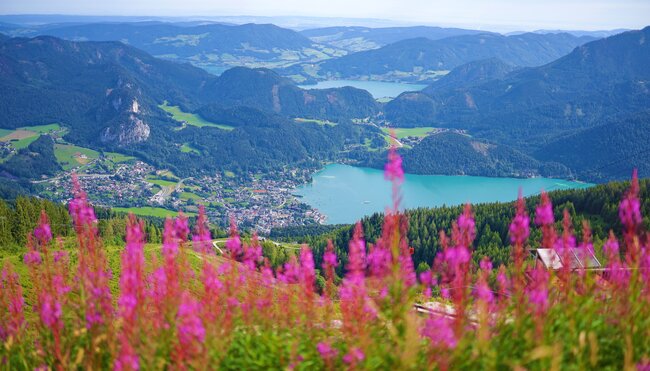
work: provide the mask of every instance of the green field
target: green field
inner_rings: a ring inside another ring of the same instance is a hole
[[[192,153],[201,154],[201,152],[197,149],[193,147],[188,143],[184,143],[180,148],[181,152],[186,153]]]
[[[59,124],[54,123],[52,124],[35,126],[23,127],[19,129],[31,131],[41,134],[49,133],[50,132],[62,130]]]
[[[197,200],[201,200],[202,198],[194,193],[190,192],[181,192],[180,197],[180,199],[185,200],[190,200],[188,199]]]
[[[107,158],[115,163],[118,163],[130,161],[135,159],[135,157],[113,152],[105,152],[104,154]]]
[[[42,134],[60,130],[61,130],[60,124],[48,124],[50,125],[30,126],[18,128],[14,130],[4,129],[0,129],[0,141],[9,142],[16,149],[22,149],[27,147],[38,138]]]
[[[112,209],[113,211],[123,213],[128,213],[130,212],[136,215],[142,216],[165,217],[173,217],[178,215],[178,211],[171,210],[157,207],[139,207],[121,208],[117,207]],[[187,216],[194,216],[197,214],[190,212],[183,212]]]
[[[167,187],[174,186],[178,183],[171,181],[162,179],[154,177],[155,176],[148,176],[146,180],[147,182],[163,187]]]
[[[389,135],[392,129],[395,133],[397,139],[402,139],[409,136],[414,137],[419,137],[423,138],[430,134],[435,128],[431,127],[420,127],[416,128],[382,128],[382,131]]]
[[[171,114],[173,119],[180,122],[184,122],[188,125],[199,127],[214,127],[225,130],[232,130],[235,128],[231,126],[218,124],[210,122],[195,114],[183,112],[178,106],[170,106],[166,101],[161,105],[158,107],[167,112]]]
[[[57,144],[55,146],[54,151],[56,159],[65,170],[69,170],[76,167],[84,165],[98,158],[99,154],[98,152],[87,148],[66,144]]]

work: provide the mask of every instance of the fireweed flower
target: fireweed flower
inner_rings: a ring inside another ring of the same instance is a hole
[[[47,219],[47,216],[43,210],[41,213],[39,225],[34,229],[33,235],[41,244],[45,244],[49,243],[52,239],[51,227],[50,226]]]
[[[388,156],[388,161],[385,166],[384,171],[384,175],[386,180],[400,184],[404,181],[404,172],[402,166],[402,158],[397,152],[394,146],[391,146]]]
[[[453,330],[452,321],[444,317],[433,314],[432,313],[426,321],[422,331],[422,335],[429,340],[432,347],[442,349],[454,349],[457,345],[458,342]]]
[[[200,305],[188,292],[184,292],[181,296],[181,303],[179,307],[177,316],[178,326],[178,335],[181,346],[189,346],[196,342],[202,343],[205,339],[205,330],[198,314],[200,310]]]
[[[530,219],[527,214],[525,207],[525,203],[520,190],[519,197],[516,206],[516,214],[509,228],[510,238],[512,244],[516,246],[523,246],[526,242],[530,234]]]
[[[315,270],[313,256],[311,249],[305,246],[301,249],[300,258],[300,281],[302,282],[305,292],[309,295],[313,294],[314,290],[315,278]]]
[[[114,364],[114,371],[138,370],[140,369],[139,358],[135,352],[133,348],[128,341],[120,341],[120,350]]]
[[[322,267],[326,274],[328,279],[334,279],[334,270],[338,265],[338,260],[335,252],[334,251],[334,247],[332,241],[328,239],[327,247],[325,252],[323,256],[323,260]]]
[[[126,232],[126,244],[125,249],[122,254],[122,272],[120,278],[120,296],[118,300],[118,304],[120,308],[121,316],[128,321],[134,321],[135,312],[138,305],[142,303],[144,295],[144,284],[143,280],[144,272],[144,255],[143,251],[144,243],[144,234],[142,222],[138,222],[133,214],[130,214]]]
[[[527,294],[529,302],[532,306],[533,313],[539,316],[543,315],[549,307],[548,290],[549,273],[540,265],[530,271],[531,281],[527,290]]]
[[[239,260],[243,252],[241,240],[237,231],[235,223],[231,222],[230,236],[226,242],[225,246],[230,254],[231,258],[236,259],[234,260]]]
[[[361,362],[365,359],[365,356],[363,352],[360,348],[356,347],[351,349],[350,349],[348,353],[343,357],[343,361],[348,364],[348,365],[353,366]]]
[[[24,314],[24,301],[22,287],[20,283],[18,274],[14,272],[13,268],[10,264],[6,264],[3,268],[0,279],[0,303],[2,306],[2,310],[0,310],[0,340],[6,340],[10,337],[16,337],[23,327],[25,321]]]
[[[552,224],[554,223],[554,217],[552,205],[549,197],[546,192],[542,192],[540,205],[537,206],[536,211],[535,219],[535,223],[540,226]]]
[[[174,230],[174,237],[181,242],[186,242],[189,234],[190,233],[188,219],[182,212],[179,212],[178,218],[175,218],[173,232]]]
[[[621,202],[619,206],[619,215],[621,222],[628,230],[635,230],[640,223],[641,225],[642,219],[640,210],[639,189],[638,174],[635,168],[633,175],[630,188]]]
[[[319,353],[321,358],[326,361],[330,360],[334,358],[338,355],[338,350],[334,349],[329,342],[319,342],[317,345],[317,350]]]
[[[487,281],[492,269],[492,264],[489,259],[486,257],[481,260],[480,265],[481,270],[479,274],[479,278],[476,285],[475,292],[475,297],[479,300],[484,302],[488,304],[492,303],[494,299],[494,295],[492,291],[489,286]]]
[[[199,207],[199,214],[197,220],[195,229],[195,233],[192,238],[193,246],[195,250],[200,252],[207,253],[212,253],[211,244],[212,239],[211,237],[207,219],[205,212],[205,208],[202,204]]]

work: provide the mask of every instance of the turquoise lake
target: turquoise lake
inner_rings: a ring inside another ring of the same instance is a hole
[[[306,89],[320,89],[335,88],[347,86],[351,86],[357,88],[366,90],[376,99],[389,97],[393,98],[406,91],[420,91],[428,85],[389,82],[373,81],[339,80],[319,81],[316,85],[302,85],[301,88]]]
[[[302,201],[315,208],[327,216],[327,224],[353,223],[365,216],[384,211],[391,203],[391,184],[385,180],[381,170],[336,164],[327,166],[313,176],[313,182],[298,188],[294,193],[302,197]],[[516,200],[520,186],[525,196],[536,194],[543,190],[550,191],[562,189],[587,188],[593,184],[545,178],[532,178],[526,179],[459,176],[417,175],[407,174],[402,187],[402,208],[429,207],[447,205],[459,205],[468,202],[479,203]]]

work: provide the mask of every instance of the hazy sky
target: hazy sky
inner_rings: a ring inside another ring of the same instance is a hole
[[[46,13],[89,15],[112,15],[209,16],[230,15],[278,16],[303,16],[377,18],[418,23],[483,27],[494,26],[518,29],[558,28],[565,29],[589,29],[640,28],[650,23],[650,0],[418,0],[0,0],[0,14]]]

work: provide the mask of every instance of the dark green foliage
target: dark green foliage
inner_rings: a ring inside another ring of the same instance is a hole
[[[341,118],[361,118],[375,115],[379,110],[379,106],[367,91],[350,87],[318,90],[304,90],[297,87],[294,83],[271,70],[263,68],[252,69],[241,67],[236,67],[225,72],[206,89],[210,91],[210,99],[222,106],[227,107],[248,106],[293,117],[320,118],[324,119],[337,120]]]
[[[54,154],[54,143],[51,137],[47,135],[42,135],[26,148],[20,150],[8,160],[4,163],[0,165],[0,172],[5,172],[14,177],[20,178],[35,179],[45,176],[51,176],[61,169]]]
[[[469,137],[465,135],[452,133],[444,133],[428,136],[412,149],[403,151],[403,161],[404,170],[409,173],[420,174],[476,175],[497,177],[502,176],[526,176],[537,175],[542,167],[539,161],[516,150],[503,145],[498,145]],[[554,169],[555,173],[541,175],[550,175],[560,177],[570,177],[570,171],[560,165]]]
[[[625,120],[611,119],[604,125],[589,129],[553,142],[538,150],[533,156],[545,161],[553,161],[566,164],[587,178],[600,181],[610,179],[620,179],[629,177],[630,170],[636,167],[642,176],[650,175],[650,162],[646,161],[650,156],[650,112],[645,112]]]
[[[568,209],[572,218],[574,228],[578,236],[582,234],[582,219],[588,220],[592,228],[596,249],[600,249],[610,230],[618,231],[622,230],[618,215],[618,204],[629,187],[629,182],[614,182],[580,190],[555,191],[549,193],[553,202],[558,231],[560,229],[563,210]],[[510,256],[509,226],[515,212],[514,203],[489,203],[472,206],[476,221],[477,237],[474,243],[474,258],[477,262],[484,256],[489,257],[497,267],[502,264],[508,264]],[[414,250],[413,260],[416,267],[423,263],[431,265],[440,249],[439,234],[441,230],[450,231],[453,223],[462,212],[462,207],[420,208],[406,211],[409,224],[408,239]],[[298,230],[292,231],[293,235],[286,240],[308,244],[313,247],[317,268],[322,264],[322,257],[328,238],[333,241],[337,254],[345,264],[338,267],[340,273],[347,262],[347,248],[353,232],[353,226],[345,226],[319,236],[312,236],[307,229],[303,237],[298,237]],[[382,214],[376,214],[361,220],[366,240],[372,243],[380,236],[383,218]],[[650,226],[650,180],[646,179],[640,182],[641,211],[646,229]],[[527,208],[533,225],[535,207],[539,202],[539,195],[526,199]],[[541,231],[531,228],[531,246],[538,246],[541,239]]]
[[[598,169],[597,162],[590,168],[583,161],[592,161],[591,157],[582,154],[594,149],[593,143],[588,143],[589,134],[602,135],[600,156],[611,156],[610,161],[627,161],[624,157],[628,151],[622,143],[631,140],[629,147],[638,152],[646,148],[647,141],[644,136],[621,134],[614,136],[611,142],[605,139],[605,131],[623,124],[630,116],[647,110],[650,103],[650,95],[642,81],[650,80],[650,45],[642,40],[650,38],[650,26],[640,31],[632,31],[583,45],[568,55],[544,66],[518,70],[478,85],[463,86],[456,83],[440,90],[433,86],[420,93],[405,93],[385,107],[386,118],[395,126],[437,126],[467,129],[473,136],[499,143],[505,143],[540,160],[555,160],[578,172],[578,176],[591,180],[618,178],[618,168]],[[543,151],[546,144],[596,126],[607,127],[570,138]],[[630,133],[643,130],[643,120],[637,120],[637,125],[624,125]],[[548,149],[557,150],[564,145],[563,151],[573,151],[575,156],[548,153]],[[632,163],[637,164],[645,162],[643,157],[638,157]],[[572,138],[580,145],[567,146]]]
[[[71,234],[72,230],[71,220],[65,205],[55,203],[43,199],[20,196],[12,201],[6,201],[0,200],[0,254],[7,252],[11,253],[24,250],[27,239],[27,235],[31,233],[38,223],[42,209],[47,213],[53,236],[67,236]]]

